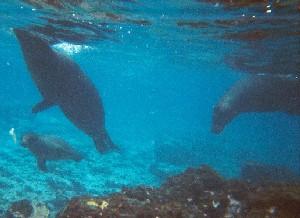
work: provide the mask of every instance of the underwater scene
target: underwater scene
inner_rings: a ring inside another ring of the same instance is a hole
[[[122,218],[134,217],[141,218],[236,218],[300,218],[300,14],[300,0],[177,0],[161,1],[131,0],[1,0],[0,5],[0,59],[1,69],[0,92],[0,217],[7,218]]]

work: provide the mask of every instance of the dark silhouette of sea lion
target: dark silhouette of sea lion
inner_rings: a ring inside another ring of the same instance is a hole
[[[99,95],[95,87],[88,77],[83,73],[78,65],[67,57],[59,53],[52,50],[48,42],[40,37],[28,31],[21,29],[13,29],[21,45],[24,57],[32,78],[37,86],[43,98],[43,100],[35,106],[33,107],[32,112],[37,113],[57,104],[69,120],[88,135],[93,138],[97,149],[100,153],[116,147],[107,133],[105,126],[105,120],[103,106]]]
[[[74,150],[69,144],[60,138],[59,138],[55,136],[47,135],[41,135],[33,133],[26,133],[28,134],[24,134],[21,138],[21,145],[27,148],[36,156],[37,160],[38,168],[43,171],[47,171],[46,162],[48,160],[63,160],[70,159],[75,161],[79,161],[82,159],[82,155],[81,155]]]
[[[247,162],[242,165],[240,175],[241,180],[257,184],[261,184],[275,182],[295,183],[300,181],[300,177],[294,172],[288,168],[281,166],[271,165],[255,162]]]
[[[239,81],[229,89],[214,108],[212,122],[212,132],[219,134],[230,121],[241,113],[250,112],[284,112],[295,115],[300,113],[300,79],[295,75],[285,75],[281,76],[269,75],[256,75]]]

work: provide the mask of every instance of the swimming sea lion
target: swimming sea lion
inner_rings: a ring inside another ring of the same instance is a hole
[[[229,89],[214,108],[212,123],[212,132],[217,134],[221,132],[228,123],[235,117],[241,113],[250,112],[273,112],[277,111],[284,112],[291,114],[300,114],[300,79],[296,76],[287,75],[285,76],[263,75],[256,75],[239,81]]]
[[[55,136],[47,135],[41,135],[33,133],[26,133],[28,134],[24,134],[21,138],[21,145],[27,148],[36,156],[37,160],[38,168],[43,171],[47,171],[46,162],[48,160],[63,160],[70,159],[75,161],[79,161],[82,159],[82,155],[81,155],[74,150],[69,144],[60,138],[59,138]]]
[[[45,40],[30,32],[22,29],[13,29],[20,43],[26,63],[33,79],[39,90],[43,98],[43,100],[35,106],[33,107],[32,112],[37,113],[57,104],[69,120],[93,139],[98,151],[102,152],[116,147],[107,133],[105,126],[105,120],[103,106],[99,95],[95,87],[88,77],[83,73],[78,65],[67,57],[52,50],[48,42]]]

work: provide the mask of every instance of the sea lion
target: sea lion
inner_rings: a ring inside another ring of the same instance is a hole
[[[261,184],[273,182],[286,182],[284,183],[298,182],[300,181],[300,177],[294,172],[288,168],[281,166],[272,165],[255,162],[247,162],[242,165],[240,175],[241,180],[257,184]]]
[[[286,75],[282,76],[268,75],[254,75],[244,79],[240,80],[230,88],[220,100],[214,108],[212,122],[212,132],[218,134],[222,131],[227,124],[235,117],[241,113],[250,112],[273,112],[278,111],[296,115],[296,114],[300,114],[300,79],[295,75]]]
[[[63,160],[70,159],[75,161],[79,161],[82,159],[82,155],[77,152],[66,142],[60,138],[50,135],[41,135],[34,133],[26,133],[21,138],[21,145],[27,148],[34,154],[37,159],[37,164],[39,169],[43,171],[47,171],[46,161],[51,160]]]
[[[102,153],[105,151],[116,147],[109,136],[105,128],[105,119],[104,111],[101,100],[96,88],[87,76],[82,71],[78,65],[67,57],[51,49],[51,48],[48,42],[40,37],[26,30],[20,29],[13,29],[20,43],[27,66],[31,74],[33,80],[37,86],[43,98],[43,100],[35,106],[33,107],[32,112],[37,113],[55,105],[58,105],[68,119],[76,126],[92,138],[98,151]]]

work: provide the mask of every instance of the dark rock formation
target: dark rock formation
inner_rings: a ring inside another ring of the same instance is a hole
[[[33,208],[30,201],[25,199],[12,203],[12,204],[8,210],[5,217],[8,218],[15,218],[19,217],[28,218],[30,217],[33,211]]]
[[[22,199],[24,200],[17,201],[12,203],[12,204],[6,212],[6,215],[5,213],[4,218],[48,218],[49,216],[49,210],[47,206],[43,203],[38,202],[34,201],[32,202],[26,199]]]
[[[57,216],[57,218],[78,217],[89,217],[93,218],[100,217],[162,217],[166,218],[205,217],[288,217],[299,217],[300,211],[300,184],[295,185],[275,184],[262,185],[247,183],[236,180],[225,180],[207,166],[204,166],[198,169],[189,169],[180,175],[172,177],[165,182],[160,188],[143,187],[139,187],[132,189],[124,189],[119,193],[104,197],[77,197],[71,200],[61,212]]]

